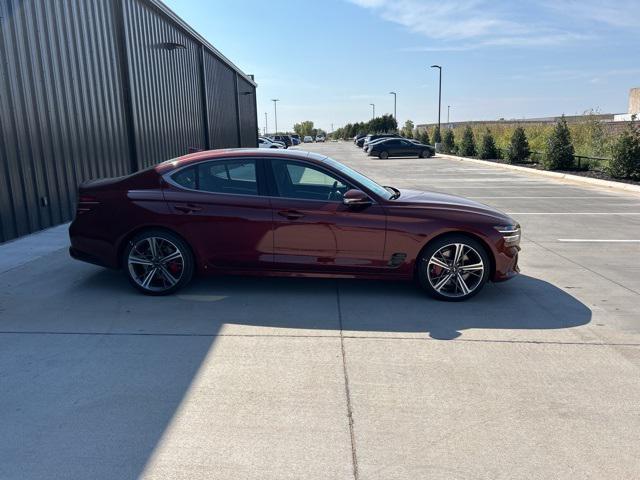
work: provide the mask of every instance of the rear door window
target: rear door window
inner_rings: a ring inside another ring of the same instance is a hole
[[[252,195],[258,195],[258,189],[256,167],[256,160],[211,161],[185,168],[171,175],[171,179],[180,186],[188,189],[216,193],[222,193]]]

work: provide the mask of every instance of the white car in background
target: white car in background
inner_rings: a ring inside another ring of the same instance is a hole
[[[307,135],[307,136],[304,137],[303,142],[306,143],[313,143],[313,139],[312,137]]]
[[[274,148],[281,149],[285,148],[285,146],[282,142],[274,141],[264,137],[259,137],[258,140],[258,144],[259,148]]]
[[[316,141],[317,142],[325,142],[325,136],[323,135],[318,135],[317,134],[315,142]]]

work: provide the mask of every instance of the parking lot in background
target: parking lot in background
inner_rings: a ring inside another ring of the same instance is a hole
[[[366,156],[350,142],[296,146],[330,155],[386,185],[458,194],[486,203],[511,214],[523,227],[521,275],[510,282],[487,285],[477,297],[460,304],[433,301],[410,283],[373,281],[220,277],[196,280],[175,296],[155,298],[137,294],[120,274],[69,259],[63,228],[0,246],[0,478],[107,478],[272,479],[635,478],[640,470],[640,312],[640,195],[559,181],[545,177],[443,158],[380,160]]]

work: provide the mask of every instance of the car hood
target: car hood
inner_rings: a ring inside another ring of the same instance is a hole
[[[495,218],[495,219],[508,224],[517,223],[510,217],[506,214],[492,207],[463,197],[435,192],[421,191],[406,189],[400,189],[401,196],[398,199],[393,201],[393,205],[399,207],[441,209],[473,213]]]

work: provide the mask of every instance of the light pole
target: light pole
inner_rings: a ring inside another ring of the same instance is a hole
[[[375,105],[376,104],[372,103],[369,105],[372,106],[372,120],[375,119]]]
[[[450,124],[450,105],[448,105],[447,108],[447,124]]]
[[[397,96],[396,92],[392,92],[394,91],[388,93],[394,96],[394,118],[396,121],[397,122],[396,106],[397,104]]]
[[[439,70],[439,94],[438,115],[438,129],[440,132],[441,118],[441,95],[442,73],[442,67],[438,65],[432,65],[431,68],[438,68]]]
[[[275,131],[276,136],[278,132],[277,125],[277,102],[281,100],[277,99],[272,99],[272,100],[274,103],[274,115]]]
[[[265,136],[269,135],[268,134],[268,129],[267,116],[267,112],[264,112],[265,118]]]

